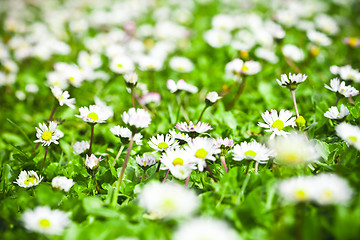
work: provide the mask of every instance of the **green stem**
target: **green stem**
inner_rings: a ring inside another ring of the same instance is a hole
[[[210,105],[206,105],[202,111],[197,122],[198,124],[200,122],[202,118],[204,113],[209,106]]]
[[[113,162],[112,164],[114,167],[121,154],[125,146],[123,145],[121,145],[121,146],[116,156],[116,157]]]
[[[94,132],[94,128],[95,124],[91,124],[91,133],[90,142],[90,146],[88,152],[89,157],[90,157],[92,149],[93,138]]]
[[[46,159],[48,151],[49,146],[47,146],[46,149],[43,162],[42,164],[41,171],[42,172]]]
[[[244,74],[243,80],[239,87],[238,92],[237,90],[236,94],[231,102],[226,106],[226,110],[227,110],[231,109],[238,99],[242,93],[245,86],[246,78]]]

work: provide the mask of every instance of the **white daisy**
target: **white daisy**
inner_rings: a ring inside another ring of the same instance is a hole
[[[330,84],[330,86],[329,86],[325,84],[325,88],[326,88],[332,91],[340,94],[346,97],[350,97],[355,96],[359,94],[359,91],[354,88],[355,87],[349,86],[351,85],[346,86],[344,81],[341,82],[338,78],[333,78],[335,79],[331,79]]]
[[[282,52],[284,56],[289,58],[296,62],[299,62],[303,60],[304,58],[304,54],[303,50],[293,45],[287,44],[282,47]]]
[[[70,189],[75,183],[73,180],[74,179],[69,179],[64,176],[57,176],[52,179],[52,187],[58,189],[62,190],[66,192],[68,192]]]
[[[170,68],[175,71],[185,73],[191,72],[194,68],[194,65],[188,58],[184,57],[172,57],[169,62]]]
[[[161,100],[161,96],[160,93],[156,92],[150,92],[141,96],[138,100],[141,104],[146,105],[151,103],[155,103],[156,105],[160,105]]]
[[[50,88],[55,98],[59,101],[59,105],[62,106],[65,104],[71,108],[73,109],[75,108],[74,103],[75,105],[75,99],[73,98],[69,98],[70,96],[67,90],[63,92],[59,87],[55,86]]]
[[[156,156],[155,156],[151,154],[145,154],[144,152],[143,156],[138,155],[135,157],[136,161],[140,166],[145,167],[149,167],[155,164],[156,164],[157,160],[156,161]]]
[[[152,137],[148,143],[150,147],[154,149],[156,153],[157,152],[159,151],[161,152],[166,151],[170,149],[172,149],[177,146],[177,142],[170,134],[166,134],[165,136],[162,134],[158,134],[155,138],[155,136]]]
[[[269,114],[268,110],[266,112],[261,114],[261,115],[264,120],[266,124],[258,122],[258,126],[265,128],[269,128],[265,132],[272,132],[272,134],[270,138],[274,138],[276,134],[277,135],[284,136],[290,134],[282,129],[288,126],[295,127],[296,125],[295,121],[297,117],[292,117],[292,113],[290,111],[282,109],[280,111],[278,116],[278,114],[276,110],[272,109]]]
[[[291,203],[302,202],[311,200],[314,194],[315,189],[314,187],[314,183],[310,180],[309,182],[309,177],[294,177],[289,179],[283,180],[279,183],[278,188],[279,194],[287,203]]]
[[[80,67],[84,69],[96,69],[102,66],[102,61],[100,55],[97,53],[89,53],[85,51],[81,51],[78,55],[77,61]]]
[[[217,137],[219,138],[213,140],[214,144],[218,146],[216,147],[223,148],[229,148],[229,149],[233,147],[234,146],[234,142],[232,138],[227,138],[227,137],[224,139],[220,137]]]
[[[291,91],[292,90],[296,89],[297,85],[298,85],[306,80],[307,76],[304,74],[298,73],[300,74],[293,74],[289,73],[289,79],[286,74],[282,74],[281,77],[281,81],[277,79],[276,80],[280,86],[284,87],[288,87]]]
[[[127,111],[129,112],[123,112],[123,114],[121,116],[124,123],[127,124],[130,129],[135,132],[139,132],[142,128],[148,127],[151,121],[151,117],[149,113],[145,110],[143,109],[139,109],[131,108]]]
[[[124,75],[125,82],[127,86],[127,87],[131,88],[136,86],[138,81],[138,75],[135,73],[129,73]]]
[[[340,112],[336,105],[329,108],[327,112],[324,113],[324,116],[330,119],[341,119],[345,117],[350,113],[347,107],[342,104],[341,104],[340,108]]]
[[[203,171],[205,166],[206,166],[206,159],[213,161],[217,161],[214,155],[220,153],[221,151],[215,144],[214,146],[213,140],[209,138],[204,138],[198,137],[194,139],[191,140],[193,141],[188,142],[188,146],[185,147],[185,150],[189,152],[190,155],[194,160],[197,165],[198,169],[202,172]]]
[[[343,122],[338,125],[335,128],[337,135],[342,139],[348,144],[353,146],[358,150],[360,150],[360,128],[357,126],[355,126],[345,122]]]
[[[20,187],[27,188],[38,185],[41,181],[42,181],[43,177],[37,175],[37,173],[31,170],[27,172],[28,171],[22,170],[24,171],[21,171],[17,179],[14,183],[18,184]]]
[[[23,223],[25,228],[30,231],[36,232],[47,235],[60,235],[64,230],[70,223],[68,215],[64,212],[60,210],[52,210],[47,206],[39,206],[32,210],[27,210],[23,213],[22,218]]]
[[[151,215],[149,216],[156,219],[163,218],[170,218],[168,219],[188,217],[193,214],[194,211],[196,211],[200,203],[200,201],[195,192],[177,184],[168,182],[163,183],[155,182],[150,182],[144,186],[138,198],[139,205],[143,207]]]
[[[183,180],[187,178],[190,174],[193,169],[196,169],[193,159],[189,154],[188,152],[183,149],[171,149],[162,154],[162,155],[160,159],[161,163],[165,165],[165,166],[160,169],[165,170],[170,170],[171,174],[176,178],[180,180]]]
[[[98,159],[94,154],[91,154],[90,158],[87,154],[86,157],[85,166],[90,169],[92,169],[97,168],[99,164],[103,159],[101,159],[101,155]]]
[[[212,129],[212,127],[207,123],[198,122],[195,126],[191,120],[188,125],[186,122],[182,122],[175,125],[176,126],[174,127],[183,132],[187,132],[191,135],[198,134],[203,134]]]
[[[129,57],[123,56],[120,56],[113,58],[110,63],[110,67],[111,71],[112,71],[119,74],[123,74],[133,72],[135,68],[135,66],[133,62]]]
[[[323,33],[312,30],[311,30],[307,32],[307,36],[309,39],[311,41],[321,46],[329,46],[331,43],[331,39],[328,37]]]
[[[206,100],[205,98],[207,105],[211,105],[215,103],[218,100],[222,98],[221,96],[220,98],[217,92],[209,92],[206,96]]]
[[[35,127],[36,131],[37,131],[36,136],[38,139],[33,142],[37,142],[42,143],[43,146],[48,146],[52,143],[57,144],[59,144],[58,140],[63,136],[63,134],[60,130],[56,129],[57,125],[57,123],[53,121],[50,121],[49,123],[49,127],[44,123],[39,123],[39,128]]]
[[[74,151],[73,152],[77,155],[79,155],[83,153],[90,148],[90,142],[88,141],[82,140],[84,141],[74,143],[73,146],[72,145]]]
[[[169,130],[169,134],[175,139],[178,140],[179,144],[182,145],[186,143],[191,140],[191,139],[188,134],[184,133],[178,133],[173,129],[171,130]]]
[[[253,160],[262,164],[266,164],[270,157],[274,156],[276,154],[269,149],[264,145],[257,142],[242,142],[242,143],[235,145],[232,151],[233,155],[233,160],[237,161],[248,160]]]
[[[246,75],[252,75],[256,74],[261,71],[261,66],[259,62],[254,61],[250,60],[252,61],[246,61],[242,67],[242,73]]]
[[[114,127],[109,130],[117,137],[119,137],[123,145],[124,144],[128,144],[130,141],[132,134],[131,130],[125,127],[121,127],[118,125]],[[136,133],[134,136],[134,142],[138,145],[142,145],[142,137],[143,137],[141,133]]]
[[[83,107],[79,108],[80,115],[74,115],[79,118],[80,118],[84,121],[90,123],[96,124],[97,123],[105,123],[108,118],[112,115],[112,112],[107,108],[102,107],[104,106],[95,105],[91,105],[88,107]]]
[[[185,80],[181,79],[176,83],[174,80],[170,79],[168,79],[167,82],[167,88],[171,91],[169,92],[173,93],[180,91],[183,91],[181,90],[192,93],[196,93],[198,92],[198,88],[195,86],[185,82]]]
[[[215,48],[219,48],[227,45],[230,44],[232,38],[231,34],[227,31],[216,29],[211,29],[207,31],[206,31],[203,36],[204,40],[211,46]]]

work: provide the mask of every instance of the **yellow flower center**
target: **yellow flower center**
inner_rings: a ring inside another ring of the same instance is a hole
[[[248,71],[250,69],[245,65],[243,65],[241,70],[244,72]]]
[[[98,115],[94,112],[90,112],[87,116],[88,117],[94,120],[94,121],[98,121],[99,119]]]
[[[327,190],[325,190],[322,194],[325,199],[330,199],[333,195],[331,191]]]
[[[118,64],[116,65],[120,68],[123,68],[123,65],[122,64]]]
[[[354,37],[350,37],[349,40],[349,45],[353,47],[356,46],[358,39]]]
[[[154,65],[153,64],[149,64],[147,67],[149,68],[147,69],[153,69],[154,67]]]
[[[172,165],[183,165],[183,160],[180,158],[175,158],[172,163],[174,164]]]
[[[28,178],[24,181],[25,186],[26,185],[29,185],[30,183],[33,184],[34,184],[34,183],[36,179],[35,177],[30,177]]]
[[[43,132],[42,135],[42,139],[46,141],[49,141],[51,139],[52,135],[53,134],[49,131],[47,130]]]
[[[272,125],[273,128],[277,128],[280,132],[284,127],[284,122],[282,120],[278,119],[279,120],[275,120]]]
[[[310,53],[314,56],[318,56],[318,55],[320,52],[320,48],[317,46],[312,46],[310,50]]]
[[[161,149],[167,149],[169,145],[167,143],[163,142],[162,142],[158,144],[158,148]]]
[[[301,190],[297,190],[295,193],[295,196],[297,200],[302,201],[306,200],[307,198],[307,196],[304,190],[300,189]]]
[[[50,227],[50,221],[47,219],[42,219],[39,221],[39,225],[44,228],[46,228]]]
[[[244,155],[250,157],[254,157],[258,154],[256,152],[252,150],[249,150],[245,152]]]
[[[355,143],[357,141],[357,137],[353,136],[349,136],[351,137],[348,137],[351,142]]]
[[[183,66],[179,66],[176,68],[180,71],[183,71],[184,69],[184,67]]]
[[[75,78],[74,80],[74,77],[70,77],[67,79],[71,82],[74,82]]]
[[[298,159],[296,154],[290,153],[288,155],[287,153],[284,157],[284,160],[289,163],[296,163]]]
[[[146,167],[147,163],[147,161],[143,161],[144,167]]]
[[[206,157],[207,155],[207,151],[203,148],[199,149],[198,149],[195,154],[196,157],[198,158],[202,158],[202,159]]]

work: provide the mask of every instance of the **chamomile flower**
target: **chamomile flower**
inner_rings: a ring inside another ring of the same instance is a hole
[[[214,143],[217,147],[222,148],[232,148],[234,146],[234,142],[232,138],[227,138],[227,137],[224,139],[220,137],[218,138],[213,140]]]
[[[348,144],[353,146],[358,150],[360,151],[360,128],[358,127],[345,122],[343,122],[336,126],[335,129],[338,136],[342,139]]]
[[[83,153],[90,148],[90,142],[88,141],[82,140],[84,141],[74,143],[73,146],[72,145],[74,151],[73,152],[77,155],[79,155]]]
[[[38,142],[42,144],[42,146],[48,146],[52,143],[57,144],[59,144],[58,140],[63,136],[63,134],[60,130],[56,129],[57,125],[57,123],[53,121],[50,121],[48,126],[44,123],[39,123],[39,128],[35,127],[36,131],[37,131],[36,136],[38,139],[33,142]]]
[[[97,53],[89,53],[85,51],[81,51],[78,56],[77,61],[80,67],[84,69],[96,69],[102,66],[102,61],[100,55]]]
[[[266,112],[261,114],[262,118],[264,119],[265,123],[258,123],[258,126],[265,128],[269,128],[265,132],[272,132],[272,134],[270,138],[274,138],[276,136],[274,135],[285,136],[289,134],[289,133],[283,130],[284,128],[288,126],[295,127],[296,125],[295,121],[297,117],[292,117],[292,113],[291,112],[287,110],[281,109],[278,116],[277,110],[272,109],[270,112],[266,111]]]
[[[159,151],[161,152],[166,151],[170,149],[172,149],[177,146],[177,141],[169,134],[164,135],[162,134],[158,134],[155,138],[155,136],[152,137],[148,143],[150,147],[154,149],[156,153],[157,152]]]
[[[172,59],[171,57],[169,64],[172,70],[173,69],[175,71],[185,73],[190,72],[194,69],[194,65],[193,64],[188,58],[184,57],[173,57]]]
[[[224,239],[229,240],[238,240],[240,239],[237,235],[235,231],[229,227],[226,223],[220,220],[209,218],[195,218],[185,222],[181,225],[179,227],[175,232],[173,236],[173,240],[199,240],[203,239],[212,240]]]
[[[123,112],[123,115],[122,113],[121,117],[123,121],[130,129],[131,130],[135,132],[139,132],[141,129],[146,127],[150,124],[151,120],[151,116],[150,115],[146,110],[142,109],[131,108],[127,111],[129,112]]]
[[[242,143],[235,145],[232,151],[233,155],[233,160],[237,161],[248,160],[253,160],[262,164],[266,164],[270,157],[275,156],[274,152],[273,152],[264,145],[257,142],[242,142]]]
[[[343,40],[343,42],[351,47],[359,47],[360,45],[360,39],[355,37],[345,37]]]
[[[303,50],[293,45],[289,44],[282,46],[282,52],[285,57],[287,57],[296,62],[300,62],[300,61],[304,60],[304,54]]]
[[[307,201],[311,200],[314,194],[315,188],[314,184],[310,179],[309,181],[309,177],[296,177],[281,181],[278,186],[279,195],[288,203],[294,203]]]
[[[24,171],[21,171],[18,177],[14,183],[15,183],[21,187],[26,188],[32,187],[37,185],[42,181],[43,177],[37,175],[37,173],[31,170],[27,172],[28,171],[22,170]]]
[[[136,86],[138,81],[138,75],[135,73],[129,73],[124,75],[125,82],[127,86],[127,87],[131,88]]]
[[[329,108],[327,112],[324,113],[324,116],[330,119],[341,119],[345,117],[350,113],[347,107],[342,104],[341,104],[340,108],[340,112],[336,105]]]
[[[134,62],[128,57],[124,56],[120,56],[113,58],[110,63],[110,69],[114,72],[119,74],[123,74],[133,72],[135,68]]]
[[[177,82],[171,79],[168,79],[167,82],[167,87],[170,91],[172,93],[181,92],[179,91],[184,91],[192,93],[194,93],[198,92],[198,88],[195,86],[185,82],[185,80],[181,79]]]
[[[212,127],[207,123],[198,122],[195,126],[191,120],[189,123],[183,122],[176,124],[175,128],[176,128],[180,131],[189,133],[190,135],[194,135],[203,134],[212,129]]]
[[[94,154],[89,155],[91,156],[87,155],[86,156],[85,166],[91,170],[97,168],[99,164],[103,159],[101,159],[101,155],[98,159]]]
[[[119,137],[123,145],[124,144],[128,144],[130,141],[132,134],[131,130],[125,127],[121,127],[118,125],[114,127],[109,130],[117,137]],[[142,137],[143,137],[141,133],[136,133],[134,136],[134,142],[138,145],[142,145]]]
[[[203,36],[204,40],[211,46],[215,48],[220,48],[229,44],[230,44],[232,38],[231,34],[227,31],[216,29],[211,29],[207,31],[206,31]]]
[[[50,88],[55,98],[59,101],[59,105],[62,106],[65,104],[70,107],[70,108],[75,109],[74,103],[75,105],[75,99],[73,98],[69,98],[70,96],[67,90],[63,92],[59,87],[55,86]]]
[[[212,105],[218,100],[222,98],[221,96],[220,98],[217,92],[210,92],[206,95],[206,99],[205,100],[207,105]]]
[[[173,183],[167,182],[163,183],[155,182],[150,182],[144,186],[138,198],[139,205],[143,207],[149,213],[151,218],[157,219],[166,218],[170,219],[177,218],[183,218],[192,215],[194,211],[196,211],[200,203],[199,199],[196,195],[195,192],[180,185]]]
[[[63,176],[57,176],[52,179],[52,187],[58,189],[62,190],[66,192],[68,192],[70,189],[75,183],[73,180],[74,179],[68,179],[67,177]]]
[[[308,164],[313,162],[317,162],[317,160],[320,156],[319,152],[317,151],[315,143],[313,141],[309,141],[301,134],[292,133],[286,137],[277,138],[269,141],[270,148],[276,153],[276,162],[281,163],[279,164],[290,166],[294,166]]]
[[[188,134],[184,133],[178,133],[173,129],[171,130],[169,130],[169,134],[175,139],[179,142],[180,145],[182,145],[186,143],[191,140],[191,139]]]
[[[186,151],[188,151],[190,155],[194,160],[197,165],[198,169],[202,172],[203,171],[205,166],[206,166],[206,160],[216,161],[215,154],[218,154],[222,151],[215,145],[214,144],[212,139],[208,138],[197,137],[188,143],[188,146],[185,147]]]
[[[141,104],[146,105],[151,103],[155,103],[155,104],[159,105],[161,100],[161,97],[160,93],[156,92],[151,92],[147,93],[141,96],[138,100]]]
[[[39,206],[32,210],[27,210],[23,213],[22,217],[22,221],[26,229],[30,231],[36,232],[47,235],[60,235],[64,230],[70,223],[68,215],[64,212],[60,210],[52,210],[47,206]]]
[[[286,74],[282,74],[281,77],[281,81],[277,79],[276,80],[280,86],[289,88],[289,90],[293,90],[296,89],[297,85],[298,85],[303,82],[307,79],[307,76],[304,74],[299,73],[297,74],[293,74],[289,73],[289,79],[288,76]]]
[[[307,36],[309,39],[311,41],[317,44],[317,45],[324,46],[329,46],[331,43],[331,39],[329,38],[323,33],[312,30],[307,32]]]
[[[194,161],[191,155],[186,150],[182,149],[170,149],[167,151],[161,156],[160,161],[163,165],[166,165],[161,169],[164,170],[170,169],[173,167],[179,165],[183,166],[187,166],[188,168],[193,169],[194,167]]]
[[[99,123],[105,123],[108,118],[112,115],[112,112],[107,108],[102,107],[104,106],[95,105],[91,105],[88,107],[83,107],[79,108],[80,115],[74,115],[77,117],[82,119],[83,121],[94,124]]]
[[[149,167],[155,164],[156,164],[157,160],[156,162],[156,156],[155,156],[151,154],[145,154],[144,152],[143,156],[138,155],[135,157],[136,161],[138,164],[139,165],[146,168],[147,167]]]
[[[325,84],[325,88],[326,88],[336,93],[338,93],[344,96],[345,97],[350,97],[355,96],[359,94],[359,91],[354,88],[355,87],[349,86],[351,85],[346,86],[344,81],[341,82],[338,78],[333,78],[335,79],[331,79],[330,84],[330,86],[329,86]]]

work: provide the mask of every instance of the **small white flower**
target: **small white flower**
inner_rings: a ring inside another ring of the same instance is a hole
[[[340,110],[339,112],[339,108],[338,110],[337,106],[334,106],[330,107],[326,113],[324,113],[324,116],[330,119],[341,119],[345,117],[350,113],[347,107],[342,104],[341,103]]]
[[[25,228],[30,231],[36,232],[47,235],[60,235],[64,230],[70,223],[68,215],[64,212],[60,210],[52,210],[47,206],[39,206],[32,210],[27,210],[23,213],[22,218],[23,223]]]
[[[339,29],[339,28],[335,20],[329,16],[324,14],[319,14],[314,18],[315,22],[315,24],[319,29],[327,34],[332,35],[338,33]]]
[[[242,67],[242,73],[246,75],[252,75],[256,74],[261,71],[261,66],[259,62],[254,61],[250,60],[252,61],[246,61]]]
[[[189,171],[188,174],[190,174],[191,170],[196,168],[195,163],[193,158],[189,153],[189,152],[183,149],[171,149],[162,154],[162,155],[160,159],[161,163],[165,165],[165,166],[160,169],[165,170],[169,169],[172,170],[177,166],[182,166],[186,167]],[[185,178],[181,178],[181,180],[185,179],[187,176],[183,177]]]
[[[275,51],[264,48],[257,48],[255,51],[255,55],[259,58],[261,58],[269,62],[274,64],[278,62],[279,59],[278,58],[274,52]]]
[[[136,161],[140,166],[145,167],[149,167],[155,164],[156,164],[157,160],[156,162],[156,156],[155,156],[151,154],[145,154],[144,152],[143,156],[138,155],[135,157]]]
[[[345,122],[343,122],[336,126],[335,129],[338,136],[342,139],[348,144],[353,146],[358,150],[360,151],[360,128],[358,127]]]
[[[347,66],[338,67],[338,72],[335,74],[339,74],[341,79],[346,80],[350,80],[356,82],[360,82],[360,73],[358,69],[354,69],[349,65],[345,65]]]
[[[150,147],[154,149],[156,153],[157,152],[159,151],[161,152],[166,151],[170,149],[172,149],[177,146],[177,142],[170,134],[166,134],[165,136],[162,134],[158,134],[155,138],[155,136],[152,137],[148,143]]]
[[[281,77],[281,81],[277,79],[276,80],[280,86],[284,87],[288,87],[291,91],[292,90],[296,89],[297,85],[303,82],[307,79],[307,76],[304,74],[299,73],[297,74],[293,74],[289,73],[289,79],[286,74],[282,74]]]
[[[212,29],[207,31],[206,31],[203,36],[204,40],[211,46],[215,48],[219,48],[227,45],[230,44],[232,38],[231,34],[227,31],[216,29]]]
[[[294,177],[289,179],[281,181],[278,186],[278,190],[280,195],[287,203],[291,203],[302,202],[311,200],[314,194],[315,189],[313,184],[315,184],[311,182],[311,179],[309,182],[309,177]]]
[[[90,158],[87,154],[86,157],[85,166],[90,169],[92,169],[97,168],[100,162],[101,160],[102,162],[101,155],[98,159],[94,154],[91,154]]]
[[[206,100],[210,101],[209,102],[213,104],[214,103],[218,100],[222,98],[221,96],[220,98],[217,92],[209,92],[206,96]]]
[[[340,94],[346,97],[350,97],[355,96],[359,94],[359,91],[354,88],[355,87],[349,86],[351,85],[346,86],[344,81],[341,82],[338,78],[333,78],[335,79],[331,79],[330,84],[330,86],[329,86],[325,84],[325,88],[326,88],[332,91]]]
[[[253,61],[249,61],[245,62],[242,60],[238,58],[237,58],[226,64],[225,68],[226,76],[231,79],[238,80],[240,79],[241,74],[249,75],[253,75],[257,73],[261,70],[261,66],[259,62]]]
[[[233,139],[231,138],[227,138],[227,137],[224,139],[220,137],[218,138],[213,140],[214,143],[217,147],[222,148],[229,148],[229,149],[233,147],[234,145]]]
[[[277,110],[271,109],[270,114],[267,110],[266,112],[261,114],[261,115],[265,122],[266,123],[260,123],[259,121],[258,126],[265,128],[269,128],[265,132],[272,132],[272,134],[270,138],[274,138],[276,134],[277,135],[284,136],[290,134],[282,129],[288,126],[295,127],[296,125],[295,121],[297,117],[292,117],[292,113],[290,111],[282,109],[280,111],[278,116]]]
[[[50,88],[55,98],[59,101],[59,105],[62,106],[65,104],[70,107],[70,108],[75,109],[74,103],[75,105],[75,100],[74,98],[70,98],[69,99],[70,95],[67,90],[63,92],[59,87],[55,86]]]
[[[156,92],[151,92],[147,93],[143,95],[138,99],[141,104],[146,105],[151,103],[155,103],[155,104],[159,105],[161,100],[161,96],[160,93]]]
[[[169,64],[171,68],[172,69],[179,72],[185,73],[190,72],[194,69],[194,65],[193,64],[188,58],[184,57],[172,57],[170,60]]]
[[[248,160],[253,160],[262,164],[266,164],[270,157],[274,156],[276,154],[269,149],[264,145],[257,142],[242,142],[242,143],[235,145],[233,151],[232,149],[233,156],[233,160],[237,161]]]
[[[14,183],[15,183],[21,187],[26,188],[32,187],[37,185],[42,181],[43,177],[37,175],[37,173],[31,170],[27,172],[28,171],[22,170],[24,171],[21,171],[17,179]]]
[[[141,130],[143,128],[148,127],[151,122],[151,117],[149,113],[145,110],[143,109],[139,109],[131,108],[127,111],[129,112],[123,112],[123,114],[121,115],[123,122],[129,126],[129,128],[136,132]]]
[[[132,134],[131,130],[125,127],[121,127],[118,125],[114,127],[109,130],[115,135],[115,136],[120,138],[123,144],[125,144],[129,143],[131,138]],[[138,145],[142,145],[142,137],[143,137],[141,133],[136,133],[134,136],[134,142]]]
[[[77,61],[80,67],[84,69],[96,69],[102,66],[102,61],[100,55],[96,53],[92,53],[92,54],[85,51],[81,51],[78,56]]]
[[[287,44],[282,47],[282,51],[283,55],[291,59],[296,62],[299,62],[303,60],[304,58],[304,54],[303,50],[293,45]]]
[[[175,139],[179,141],[179,144],[184,144],[191,140],[191,139],[188,134],[184,133],[178,133],[173,129],[171,130],[169,130],[169,134]]]
[[[52,187],[58,189],[62,190],[66,192],[68,192],[73,185],[75,184],[73,180],[74,179],[69,179],[64,176],[57,176],[52,179]]]
[[[36,131],[37,131],[36,136],[38,139],[33,142],[38,142],[42,143],[43,146],[48,146],[52,143],[57,144],[59,144],[58,140],[63,136],[63,134],[60,130],[56,129],[57,125],[57,123],[53,121],[50,121],[49,123],[49,127],[44,123],[39,123],[39,128],[35,127]]]
[[[301,134],[292,133],[286,137],[281,137],[274,139],[269,142],[270,147],[276,154],[276,162],[284,165],[291,166],[303,165],[308,163],[317,162],[317,160],[320,156],[316,149],[315,143],[313,141],[309,141]]]
[[[82,140],[84,141],[74,143],[73,145],[73,149],[75,154],[79,155],[83,153],[90,148],[90,142],[88,141]]]
[[[235,231],[229,227],[226,223],[220,220],[209,218],[194,218],[183,223],[174,234],[173,237],[174,240],[198,240],[202,239],[211,240],[217,240],[221,239],[232,240],[238,240],[240,239]]]
[[[311,41],[321,46],[329,46],[331,43],[331,39],[329,38],[323,33],[312,30],[307,32],[307,36],[309,39]]]
[[[173,218],[180,218],[187,217],[193,214],[193,212],[197,210],[200,202],[198,198],[195,193],[191,190],[177,184],[168,182],[164,183],[154,182],[150,182],[144,186],[138,198],[139,202],[139,205],[146,209],[147,212],[149,212],[150,216],[157,219],[166,218],[172,219]]]
[[[139,57],[139,59],[137,61],[139,65],[140,70],[145,71],[159,71],[163,66],[163,61],[160,57],[152,56],[145,56],[146,55]]]
[[[234,19],[232,16],[223,14],[221,14],[214,16],[212,19],[212,26],[214,29],[218,29],[226,31],[231,31],[235,28]]]
[[[199,134],[203,134],[212,129],[212,127],[207,123],[198,122],[195,126],[191,120],[189,123],[189,124],[185,122],[182,122],[175,125],[176,126],[174,127],[183,132],[187,132],[191,134],[195,134],[193,133]]]
[[[185,82],[183,79],[180,79],[177,83],[173,80],[172,79],[168,79],[167,82],[167,88],[171,91],[169,92],[174,93],[181,90],[186,91],[192,93],[196,93],[198,90],[199,89],[195,86]]]
[[[83,107],[79,108],[80,115],[74,115],[79,118],[80,118],[84,121],[90,123],[105,123],[108,118],[113,114],[108,108],[104,108],[103,106],[95,105],[91,105],[88,107]]]
[[[118,56],[111,60],[110,65],[110,67],[111,71],[112,71],[119,74],[123,74],[133,72],[135,68],[135,66],[132,60],[129,58],[125,56]]]
[[[125,74],[124,77],[125,81],[127,85],[135,86],[137,84],[138,80],[138,75],[135,73],[128,73],[130,74]]]

